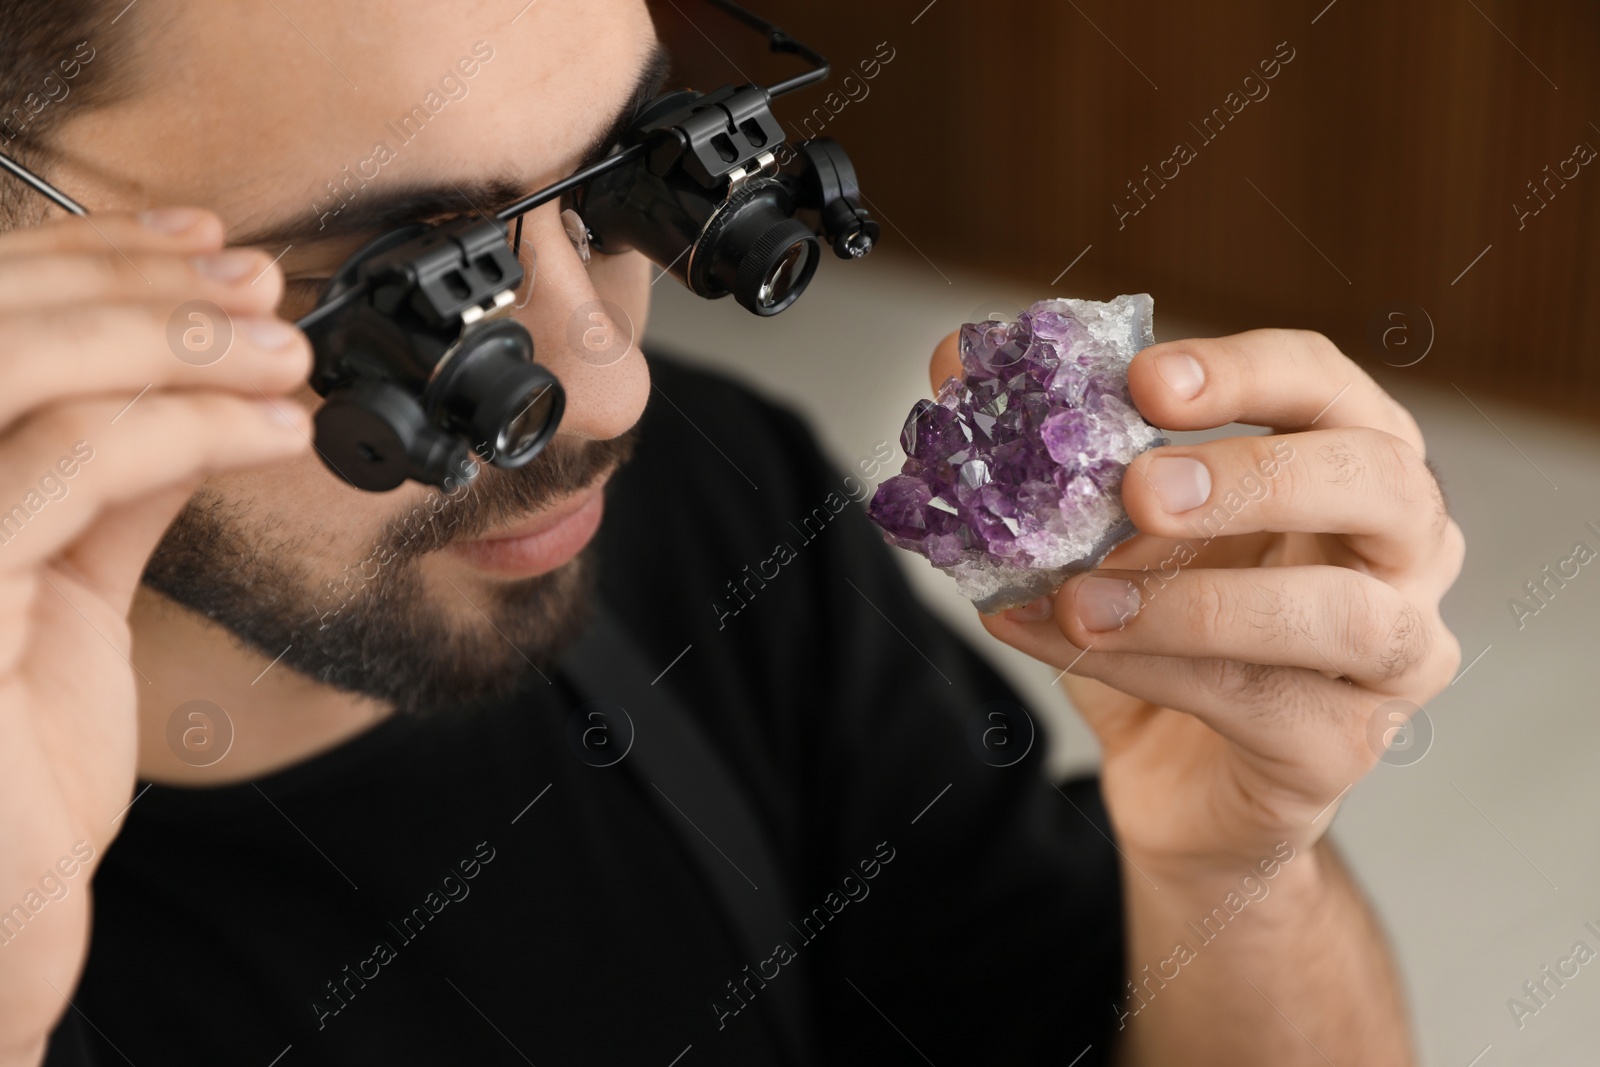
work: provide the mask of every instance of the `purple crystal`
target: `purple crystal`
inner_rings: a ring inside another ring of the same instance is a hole
[[[964,377],[947,379],[934,400],[917,401],[900,436],[907,457],[900,473],[880,484],[867,510],[891,544],[919,553],[957,579],[959,590],[985,612],[1018,606],[1054,589],[1071,573],[1091,568],[1135,532],[1120,502],[1120,484],[1128,463],[1142,451],[1168,442],[1133,408],[1126,369],[1134,354],[1153,341],[1151,297],[1142,293],[1109,301],[1053,300],[1037,302],[1014,321],[963,324],[958,344]]]

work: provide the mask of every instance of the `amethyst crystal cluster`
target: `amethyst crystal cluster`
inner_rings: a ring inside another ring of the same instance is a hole
[[[1022,605],[1057,588],[1069,574],[1092,568],[1135,531],[1120,501],[1120,485],[1128,463],[1142,451],[1168,442],[1133,407],[1127,384],[1127,366],[1136,353],[1152,342],[1152,298],[1142,293],[1102,302],[1065,299],[1036,302],[1014,322],[968,323],[959,332],[964,379],[948,378],[933,401],[919,400],[909,415],[900,440],[907,457],[900,473],[880,484],[868,509],[890,544],[919,553],[956,578],[960,592],[987,613]]]

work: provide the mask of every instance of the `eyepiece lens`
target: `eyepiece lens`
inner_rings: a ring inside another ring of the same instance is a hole
[[[771,267],[762,281],[756,295],[757,302],[763,309],[787,303],[795,287],[809,277],[808,267],[815,252],[816,241],[803,238],[792,243]]]
[[[740,304],[760,316],[777,314],[793,303],[809,284],[819,263],[819,241],[809,227],[797,219],[783,216],[777,203],[755,198],[739,207],[738,216],[716,235],[716,257],[720,270],[712,276],[728,286]]]
[[[555,408],[556,398],[551,383],[543,383],[506,422],[499,436],[496,450],[513,458],[542,439]]]
[[[532,362],[533,342],[525,327],[516,321],[503,319],[469,331],[429,388],[428,413],[444,431],[467,438],[483,459],[499,468],[521,467],[537,455],[556,433],[565,408],[565,390],[547,368]],[[492,456],[482,456],[482,450],[492,448]]]

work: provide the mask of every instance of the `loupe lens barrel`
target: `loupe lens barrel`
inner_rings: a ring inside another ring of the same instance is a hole
[[[502,320],[469,332],[429,390],[431,409],[438,411],[449,429],[470,437],[478,454],[497,467],[520,467],[538,453],[555,434],[564,411],[565,397],[561,384],[548,369],[531,361],[532,343],[526,329],[514,321]]]
[[[563,400],[560,384],[551,376],[547,382],[530,382],[531,392],[525,395],[521,408],[513,413],[503,424],[497,444],[497,451],[514,460],[524,461],[538,451],[558,427]]]
[[[691,251],[718,205],[709,192],[687,181],[670,182],[640,166],[626,166],[597,178],[583,193],[576,206],[590,232],[590,246],[607,255],[637,250],[692,289],[688,273]]]
[[[795,218],[791,193],[781,182],[771,179],[753,179],[727,195],[704,188],[677,170],[662,177],[639,165],[601,176],[586,192],[579,209],[591,233],[591,245],[606,254],[636,249],[701,297],[716,298],[732,293],[742,306],[761,316],[775,314],[793,302],[810,282],[819,259],[819,245],[810,228]]]
[[[774,315],[788,307],[808,285],[819,263],[819,241],[806,225],[761,202],[752,202],[718,237],[711,270],[729,287],[740,304],[757,315]]]

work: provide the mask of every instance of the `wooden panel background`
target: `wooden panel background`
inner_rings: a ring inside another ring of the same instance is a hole
[[[1278,324],[1320,329],[1373,368],[1411,363],[1434,330],[1427,358],[1396,372],[1600,418],[1600,163],[1575,160],[1577,145],[1600,150],[1600,7],[1591,0],[1405,0],[1217,0],[1201,4],[1174,0],[893,0],[869,5],[838,0],[751,0],[762,13],[826,53],[836,66],[831,83],[778,101],[779,118],[795,126],[834,89],[826,132],[845,142],[887,230],[884,252],[929,259],[929,285],[944,285],[937,268],[990,271],[1015,279],[1028,293],[1098,297],[1149,290],[1162,308],[1230,330]],[[657,23],[696,88],[795,68],[762,58],[763,41],[697,0],[669,0],[657,8]],[[1138,206],[1125,183],[1144,180],[1182,141],[1196,152],[1136,215],[1120,219],[1116,205]],[[1237,107],[1253,72],[1250,100],[1209,143],[1194,129],[1213,108]],[[842,76],[887,48],[894,56],[871,80],[842,85]],[[1381,347],[1383,323],[1404,323],[1410,347]],[[1266,82],[1257,66],[1281,46],[1294,57]]]

